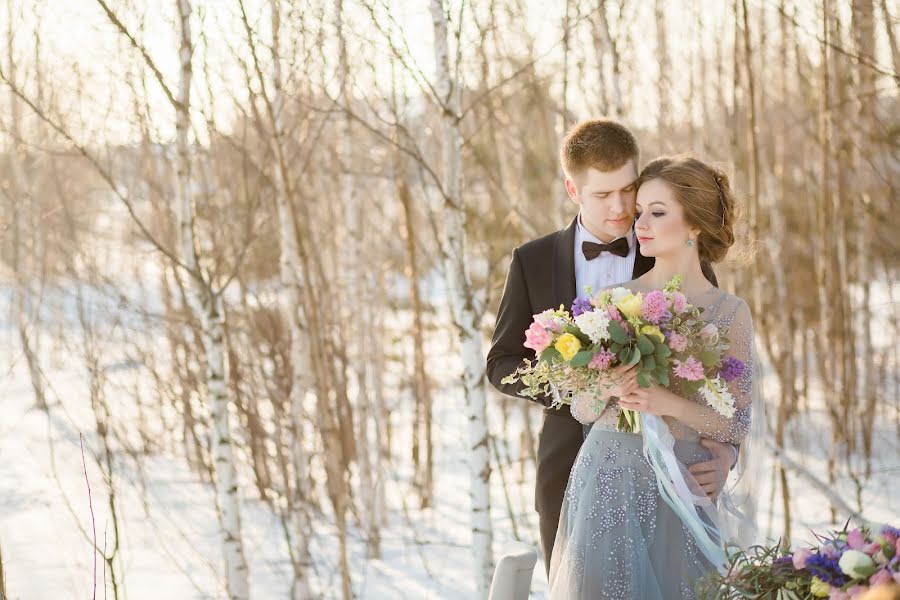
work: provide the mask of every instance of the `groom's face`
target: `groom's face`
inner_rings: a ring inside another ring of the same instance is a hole
[[[591,168],[566,180],[567,190],[572,201],[579,205],[582,223],[591,233],[605,243],[626,234],[633,224],[635,208],[637,171],[634,164],[630,161],[616,171],[607,172]]]

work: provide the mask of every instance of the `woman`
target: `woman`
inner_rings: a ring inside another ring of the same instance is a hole
[[[728,385],[737,405],[732,418],[723,417],[698,397],[684,398],[664,387],[639,388],[631,371],[620,371],[621,379],[610,395],[618,398],[591,427],[569,477],[550,569],[550,599],[630,599],[659,600],[695,598],[694,586],[698,578],[723,564],[722,539],[731,535],[723,529],[723,507],[729,501],[721,496],[713,504],[686,467],[710,459],[710,452],[698,442],[701,436],[740,446],[742,465],[747,458],[746,437],[751,427],[753,398],[752,321],[747,302],[712,286],[702,274],[701,261],[720,262],[734,242],[735,200],[725,174],[691,157],[663,157],[649,163],[638,179],[637,210],[635,228],[642,255],[656,257],[655,266],[643,276],[624,285],[635,293],[661,289],[675,274],[684,277],[681,289],[692,305],[705,308],[701,318],[715,323],[731,342],[727,353],[745,363],[744,375]],[[642,412],[646,430],[637,434],[615,431],[619,407]]]

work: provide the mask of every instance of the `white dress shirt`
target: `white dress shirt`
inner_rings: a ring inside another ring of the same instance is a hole
[[[628,256],[622,257],[605,251],[589,262],[585,257],[582,250],[582,242],[587,241],[600,244],[604,243],[588,231],[581,223],[581,218],[579,213],[576,229],[574,253],[575,265],[576,298],[590,298],[589,294],[585,290],[585,286],[590,286],[594,294],[603,288],[632,280],[636,254],[636,241],[633,227],[624,237],[628,240],[629,250]]]

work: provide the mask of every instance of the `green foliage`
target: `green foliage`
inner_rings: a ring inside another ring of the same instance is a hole
[[[569,361],[571,366],[575,368],[579,368],[585,366],[590,362],[594,355],[593,351],[587,350],[582,350],[577,352],[573,358]]]
[[[563,360],[559,351],[555,347],[551,346],[543,351],[540,356],[539,360],[542,362],[552,363]]]
[[[629,342],[629,338],[626,332],[618,322],[611,320],[608,326],[608,331],[613,342],[623,345],[627,345]]]

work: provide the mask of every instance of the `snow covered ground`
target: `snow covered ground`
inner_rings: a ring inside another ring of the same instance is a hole
[[[91,599],[96,572],[98,598],[113,598],[112,588],[102,589],[104,562],[95,563],[90,543],[95,531],[98,545],[110,551],[113,538],[107,487],[94,455],[98,450],[84,371],[70,349],[45,344],[50,415],[35,409],[27,371],[14,330],[7,321],[0,323],[0,544],[9,598],[19,600]],[[409,435],[404,397],[389,394],[394,428],[393,462],[388,481],[389,523],[383,532],[383,557],[378,560],[367,559],[362,532],[354,526],[350,531],[353,590],[358,598],[472,598],[474,590],[470,564],[465,427],[461,393],[454,383],[437,392],[435,422],[436,454],[434,507],[418,510],[410,490]],[[188,470],[181,455],[165,453],[139,458],[119,447],[115,466],[120,543],[116,577],[128,600],[225,598],[213,490]],[[254,491],[244,473],[243,523],[253,598],[287,599],[292,573],[280,524],[265,504],[253,499]],[[495,554],[499,557],[516,532],[521,540],[538,547],[537,515],[533,510],[534,469],[515,462],[503,468],[510,499],[509,506],[495,463],[492,479],[492,511],[495,528]],[[900,522],[900,461],[895,422],[879,423],[875,447],[879,450],[872,478],[861,487],[863,513],[872,520]],[[110,379],[107,388],[114,419],[130,429],[125,437],[132,441],[137,418],[135,393],[144,384],[140,367],[114,358],[104,362]],[[790,435],[791,455],[824,480],[829,434],[823,410],[795,422]],[[823,530],[843,523],[832,523],[824,498],[802,479],[791,478],[794,541],[812,540],[809,529]],[[336,534],[326,515],[317,522],[313,546],[318,581],[324,597],[339,598]],[[780,492],[771,506],[766,476],[760,513],[760,530],[780,537],[782,517]],[[518,459],[522,417],[516,409],[510,413],[509,438],[497,439],[501,457]],[[856,508],[857,486],[847,476],[837,482],[836,491]],[[532,598],[546,596],[546,579],[540,558],[533,579]],[[491,394],[491,430],[500,437],[500,397]],[[448,371],[459,367],[452,350],[440,363]],[[167,435],[160,423],[145,423],[155,435]],[[432,340],[436,347],[451,346],[448,327],[445,340]],[[532,405],[532,424],[539,427],[540,409]],[[764,473],[771,474],[771,457],[765,457]],[[0,314],[9,315],[8,306],[0,300]],[[82,433],[87,475],[81,453]]]

